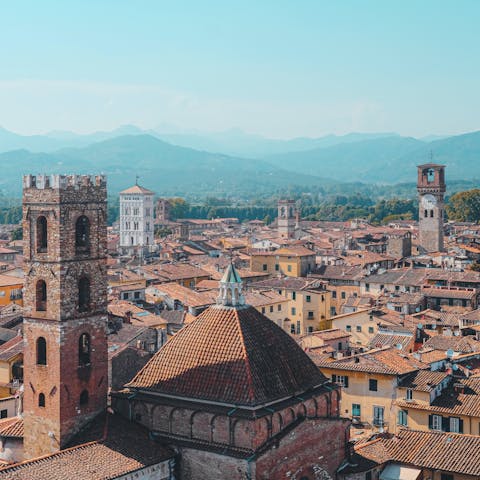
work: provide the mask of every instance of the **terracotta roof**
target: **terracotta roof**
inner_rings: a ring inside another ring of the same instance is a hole
[[[279,327],[252,307],[240,308],[214,306],[207,309],[166,343],[127,386],[134,388],[194,399],[213,401],[238,405],[255,406],[300,393],[323,383],[326,379],[291,337]]]
[[[23,438],[24,432],[24,426],[23,417],[17,417],[7,418],[0,420],[0,437],[19,438]]]
[[[154,192],[139,185],[135,185],[133,186],[128,188],[120,192],[120,194],[154,194]]]
[[[2,345],[0,347],[0,361],[7,361],[18,355],[23,353],[24,345],[23,337],[21,335],[17,335]]]
[[[139,426],[121,419],[114,414],[110,420],[109,433],[106,439],[98,441],[89,441],[73,447],[65,449],[53,454],[12,465],[0,470],[0,480],[25,480],[29,479],[42,480],[78,480],[79,478],[93,480],[108,480],[118,478],[137,471],[151,465],[155,465],[173,458],[174,454],[167,448],[149,439],[147,431]],[[102,437],[101,429],[97,429],[96,438]],[[101,426],[105,425],[96,418],[94,422]]]
[[[403,388],[407,388],[419,391],[429,392],[436,388],[436,386],[444,381],[449,376],[447,373],[439,371],[419,370],[408,375],[399,381],[399,387]]]
[[[336,360],[333,362],[315,362],[320,369],[326,368],[373,373],[392,375],[402,375],[423,368],[428,367],[421,362],[402,353],[396,348],[386,348],[378,349],[348,357]]]
[[[429,339],[424,345],[425,349],[429,347],[435,350],[440,350],[445,351],[452,348],[455,352],[470,353],[480,351],[480,342],[476,340],[474,336],[454,336],[436,335]]]
[[[463,415],[467,416],[480,417],[480,378],[474,377],[466,380],[457,380],[456,383],[464,386],[463,393],[459,392],[453,384],[446,388],[442,392],[431,404],[424,402],[412,400],[407,402],[403,400],[397,400],[397,405],[402,407],[430,411],[436,413],[442,413],[452,415]]]
[[[420,467],[477,476],[480,476],[480,463],[477,458],[480,450],[480,437],[447,433],[424,432],[403,430],[397,436],[390,440],[383,440],[387,445],[387,449],[391,457],[395,460]]]
[[[399,344],[404,351],[409,350],[410,347],[413,347],[414,339],[413,335],[404,335],[396,333],[388,333],[378,332],[369,343],[370,348],[379,348],[387,346],[390,347],[397,347]]]

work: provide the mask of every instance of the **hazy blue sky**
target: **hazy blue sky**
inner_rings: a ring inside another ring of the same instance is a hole
[[[222,130],[237,126],[244,130],[274,137],[312,136],[353,131],[394,131],[409,135],[456,133],[480,129],[480,0],[352,1],[252,0],[233,1],[85,0],[21,0],[0,2],[0,126],[25,134],[63,129],[85,132],[131,123],[150,129],[163,123],[204,130]]]

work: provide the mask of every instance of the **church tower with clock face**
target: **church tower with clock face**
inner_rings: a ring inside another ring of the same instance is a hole
[[[445,182],[445,166],[431,163],[418,166],[418,176],[417,189],[419,197],[419,245],[424,252],[438,252],[443,251],[443,240],[444,236],[443,227],[444,203],[444,194],[446,189]]]

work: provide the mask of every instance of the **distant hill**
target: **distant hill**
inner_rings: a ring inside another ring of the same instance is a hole
[[[222,132],[194,134],[165,134],[157,131],[158,136],[168,142],[176,145],[214,152],[218,152],[230,155],[251,158],[260,158],[271,155],[310,150],[316,148],[323,148],[340,144],[357,142],[370,139],[395,136],[395,133],[351,133],[342,136],[328,135],[317,138],[300,137],[288,140],[272,139],[266,138],[259,135],[248,134],[239,129],[233,129]]]
[[[136,174],[140,175],[142,185],[153,190],[159,194],[172,195],[201,194],[222,195],[239,194],[247,192],[261,194],[298,185],[308,186],[332,182],[316,177],[288,172],[263,161],[237,158],[224,155],[198,151],[192,149],[171,145],[150,135],[127,135],[107,140],[82,148],[70,148],[48,153],[34,153],[24,150],[17,150],[0,154],[0,163],[2,167],[2,176],[0,180],[0,188],[7,192],[19,194],[21,187],[20,175],[24,173],[106,173],[109,178],[109,188],[111,193],[115,193],[133,183]]]
[[[237,128],[224,131],[211,133],[195,132],[172,132],[171,128],[163,132],[162,129],[156,130],[143,130],[133,125],[125,125],[110,131],[100,131],[83,135],[68,131],[54,131],[41,135],[22,135],[14,133],[0,127],[0,152],[23,149],[35,152],[51,152],[63,148],[81,148],[102,141],[126,135],[151,135],[174,145],[238,157],[259,158],[269,155],[308,150],[321,147],[326,147],[343,143],[350,143],[370,139],[398,135],[394,133],[351,133],[342,136],[328,135],[318,138],[295,138],[290,140],[272,139],[266,138],[259,135],[248,134]]]
[[[339,145],[331,147],[265,157],[266,161],[277,167],[307,174],[329,177],[338,181],[360,181],[368,183],[391,183],[408,182],[414,180],[416,165],[432,161],[447,165],[447,179],[456,180],[480,178],[480,131],[428,142],[424,142],[413,138],[395,136]]]

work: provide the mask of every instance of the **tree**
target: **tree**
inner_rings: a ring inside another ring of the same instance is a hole
[[[170,205],[171,205],[170,212],[171,215],[174,219],[185,218],[189,209],[189,204],[184,200],[186,199],[181,198],[177,197],[179,198],[175,198],[169,199]]]
[[[480,189],[473,189],[467,191],[459,192],[451,196],[448,202],[447,208],[446,208],[449,219],[459,221],[470,222],[474,222],[478,223],[480,219]]]

